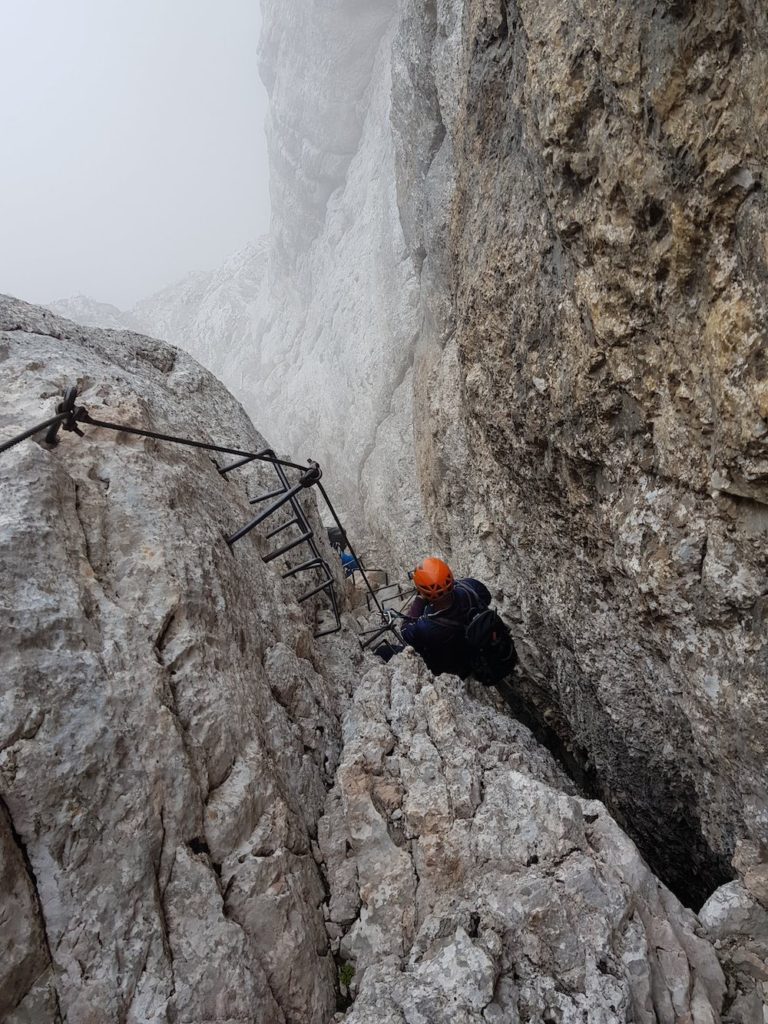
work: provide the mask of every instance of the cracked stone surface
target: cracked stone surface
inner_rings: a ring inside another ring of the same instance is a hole
[[[394,46],[393,129],[401,220],[410,251],[426,253],[419,282],[423,324],[415,361],[416,434],[422,492],[438,545],[465,572],[493,582],[515,628],[527,674],[525,698],[590,756],[602,794],[666,879],[695,907],[733,874],[730,863],[739,840],[768,840],[767,657],[768,423],[766,345],[768,207],[760,184],[767,170],[768,16],[764,5],[712,0],[699,4],[610,4],[565,0],[546,4],[469,0],[464,3],[404,4]]]
[[[272,96],[271,147],[277,213],[267,272],[269,304],[246,312],[250,325],[236,336],[253,351],[233,354],[236,382],[250,403],[261,402],[292,449],[327,460],[351,511],[365,513],[395,563],[413,564],[427,545],[490,584],[514,627],[526,673],[523,697],[587,755],[609,807],[663,875],[694,909],[741,868],[731,860],[750,845],[760,852],[750,871],[765,893],[768,634],[766,328],[768,304],[766,169],[768,14],[755,0],[610,4],[593,0],[458,0],[346,5],[267,3],[264,72]],[[351,36],[336,31],[347,13],[354,21],[358,50],[343,74]]]
[[[600,802],[580,799],[549,754],[476,687],[469,692],[452,677],[433,678],[415,657],[405,663],[369,672],[361,681],[344,719],[344,748],[319,835],[332,896],[325,915],[338,927],[340,956],[354,963],[356,1000],[346,1019],[352,1024],[554,1021],[718,1022],[726,984],[717,957],[697,921],[654,876]]]
[[[310,847],[340,750],[338,703],[345,688],[312,641],[313,624],[296,603],[296,589],[259,558],[266,547],[255,533],[230,551],[223,536],[253,516],[246,492],[273,486],[274,471],[267,466],[222,480],[207,453],[90,428],[83,440],[66,433],[55,450],[30,440],[3,455],[0,521],[4,583],[0,720],[0,871],[2,875],[0,1017],[9,1024],[28,1022],[230,1022],[327,1021],[335,1006],[336,972],[320,908],[326,892]],[[86,330],[33,307],[5,298],[0,303],[0,359],[7,402],[1,417],[4,437],[46,417],[67,385],[78,383],[83,402],[95,416],[256,450],[266,446],[224,387],[185,354],[139,335]],[[328,663],[346,662],[348,682],[356,651],[341,638]]]
[[[223,537],[252,513],[247,494],[268,487],[273,471],[264,465],[224,479],[204,452],[88,427],[82,439],[65,433],[54,450],[37,437],[3,455],[0,530],[6,604],[0,626],[4,687],[0,709],[0,920],[3,924],[0,1011],[8,1024],[247,1024],[321,1024],[344,1016],[353,1024],[544,1020],[705,1024],[747,1022],[760,992],[754,959],[763,951],[762,850],[742,843],[738,859],[744,889],[717,893],[704,917],[729,973],[726,979],[704,925],[662,885],[600,802],[582,799],[554,759],[490,692],[450,677],[433,678],[413,654],[382,667],[346,633],[325,642],[312,641],[314,613],[261,557],[267,543],[256,534],[230,551]],[[136,334],[84,329],[22,302],[1,298],[0,357],[6,389],[3,437],[45,417],[66,386],[76,382],[92,415],[251,449],[265,446],[239,406],[212,376],[179,350]],[[345,967],[353,1004],[339,1011],[339,984]],[[735,1015],[721,1016],[726,996]]]
[[[278,440],[295,451],[322,459],[354,525],[380,541],[391,569],[438,549],[463,573],[486,579],[515,627],[526,672],[525,701],[556,721],[563,739],[585,752],[604,797],[662,874],[694,908],[732,875],[731,861],[739,841],[767,842],[768,544],[767,242],[768,14],[755,0],[610,4],[593,0],[514,0],[334,4],[266,3],[262,68],[271,95],[270,142],[275,218],[259,299],[231,307],[226,285],[219,294],[224,312],[245,316],[219,369],[252,409],[266,407]],[[158,331],[181,315],[158,307]]]
[[[768,910],[759,901],[745,879],[728,883],[717,890],[702,907],[699,915],[709,937],[714,943],[728,976],[728,1020],[742,1024],[763,1024],[768,1007]]]

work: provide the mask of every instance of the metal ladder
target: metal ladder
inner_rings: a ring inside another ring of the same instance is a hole
[[[72,386],[67,388],[63,400],[57,404],[55,415],[11,438],[0,443],[0,454],[46,430],[45,442],[52,448],[58,444],[60,429],[84,437],[81,424],[155,440],[238,457],[236,462],[222,468],[212,456],[212,460],[220,475],[224,476],[255,461],[272,463],[277,474],[279,485],[276,489],[251,499],[251,504],[256,505],[272,500],[271,504],[241,529],[225,538],[230,548],[285,505],[289,503],[293,518],[273,528],[267,536],[270,540],[292,527],[297,527],[300,533],[263,557],[264,563],[270,563],[303,544],[307,545],[311,557],[300,564],[289,568],[281,574],[285,580],[316,569],[322,574],[319,582],[297,598],[300,604],[322,593],[327,595],[335,624],[332,628],[322,629],[313,635],[317,638],[339,632],[342,627],[334,575],[326,559],[322,556],[312,527],[298,498],[301,491],[316,485],[322,498],[342,535],[346,535],[337,513],[321,481],[322,471],[316,462],[309,460],[307,466],[279,458],[271,448],[254,452],[99,419],[92,416],[85,406],[77,406],[78,388]],[[359,564],[362,577],[379,611],[384,614],[359,559],[353,553]],[[285,471],[286,467],[302,473],[297,484],[291,486]]]
[[[273,449],[267,448],[251,456],[245,457],[225,467],[216,466],[222,477],[262,457],[272,460],[279,483],[275,489],[250,499],[251,505],[258,505],[271,500],[270,505],[246,525],[226,539],[230,547],[247,535],[251,530],[265,522],[286,505],[290,505],[292,518],[274,527],[266,536],[270,540],[292,528],[298,528],[298,535],[262,557],[263,563],[271,563],[301,545],[306,545],[311,558],[281,573],[283,579],[294,578],[301,574],[318,570],[321,575],[320,582],[302,594],[298,599],[299,605],[324,592],[328,598],[335,625],[331,628],[322,629],[314,634],[315,639],[341,631],[341,621],[333,573],[326,559],[322,556],[313,530],[299,499],[300,492],[320,481],[322,473],[318,465],[314,462],[296,484],[291,486],[283,467],[278,461]]]

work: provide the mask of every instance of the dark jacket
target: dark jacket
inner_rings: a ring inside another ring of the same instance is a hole
[[[472,669],[472,654],[466,642],[464,633],[465,627],[477,609],[489,607],[492,595],[479,580],[468,578],[456,581],[453,601],[450,607],[437,612],[432,605],[419,598],[410,606],[409,615],[414,621],[404,626],[401,631],[404,641],[419,653],[434,674],[451,673],[463,678],[469,675]]]

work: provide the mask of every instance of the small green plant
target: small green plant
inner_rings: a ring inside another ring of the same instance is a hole
[[[348,989],[355,975],[355,969],[353,964],[349,962],[345,962],[339,966],[338,973],[340,986],[345,989]]]

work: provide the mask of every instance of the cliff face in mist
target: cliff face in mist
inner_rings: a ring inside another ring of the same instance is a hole
[[[768,842],[766,555],[768,490],[766,339],[768,205],[761,184],[766,167],[768,21],[764,7],[738,3],[603,5],[563,0],[548,5],[456,2],[323,8],[304,3],[300,30],[282,4],[267,5],[264,49],[272,106],[270,138],[276,196],[269,311],[245,388],[266,399],[278,431],[295,447],[311,442],[395,556],[414,561],[429,543],[495,586],[516,626],[525,667],[524,694],[589,761],[600,787],[667,876],[702,896],[727,875],[738,839]],[[327,55],[320,75],[314,47]]]
[[[266,3],[262,66],[271,99],[270,136],[274,222],[264,288],[226,356],[209,356],[251,408],[266,409],[280,446],[323,461],[353,525],[366,529],[396,561],[412,564],[428,547],[442,550],[462,573],[478,574],[493,586],[515,626],[524,667],[521,692],[594,769],[597,787],[667,879],[698,900],[727,876],[740,839],[759,861],[768,836],[766,765],[768,414],[765,323],[768,294],[768,203],[763,189],[768,121],[768,15],[763,4],[718,0],[608,5],[586,0],[555,0],[547,5],[499,0],[321,4],[306,0],[298,4]]]
[[[177,345],[198,359],[233,391],[242,402],[248,397],[243,390],[243,377],[260,333],[260,324],[268,303],[266,292],[267,241],[260,239],[237,252],[215,271],[193,273],[136,304],[131,310],[123,311],[112,305],[95,301],[83,295],[50,303],[47,308],[59,315],[86,326],[140,332]]]

